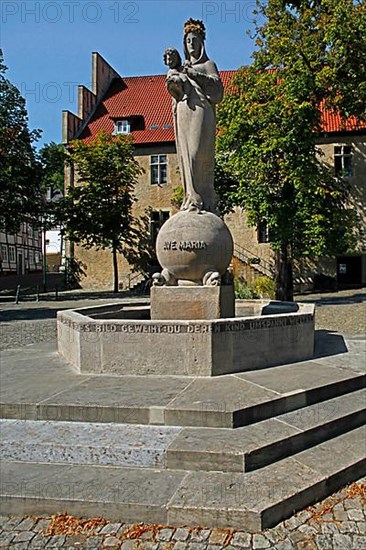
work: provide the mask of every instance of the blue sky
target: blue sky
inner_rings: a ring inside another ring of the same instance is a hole
[[[123,76],[161,74],[166,70],[162,60],[163,51],[170,46],[177,47],[182,53],[182,28],[184,21],[190,17],[204,20],[207,30],[206,48],[209,55],[217,64],[220,69],[234,69],[249,62],[254,45],[245,31],[252,29],[254,0],[224,2],[164,0],[36,0],[1,0],[0,41],[8,68],[8,78],[16,84],[26,99],[31,128],[39,128],[44,131],[40,143],[61,140],[61,113],[63,109],[76,110],[76,86],[81,83],[90,87],[91,71],[91,51],[97,51]]]

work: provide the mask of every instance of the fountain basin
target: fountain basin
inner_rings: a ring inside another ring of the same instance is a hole
[[[214,376],[264,368],[306,360],[314,355],[314,308],[313,304],[275,302],[268,300],[237,300],[236,305],[237,317],[214,320],[150,320],[149,302],[111,304],[57,312],[58,352],[82,373],[128,375]]]

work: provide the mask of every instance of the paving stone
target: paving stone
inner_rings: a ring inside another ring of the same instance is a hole
[[[352,521],[342,521],[344,522],[340,523],[339,528],[340,533],[344,534],[347,533],[358,534],[359,532],[356,522]]]
[[[186,543],[182,541],[178,541],[174,543],[173,550],[187,550],[189,549],[189,545]]]
[[[89,539],[82,535],[66,535],[66,539],[64,544],[62,548],[67,548],[68,546],[73,547],[81,547],[81,545],[86,548],[87,548],[87,544],[89,541]],[[94,544],[94,548],[98,548],[98,545]]]
[[[50,523],[50,518],[42,518],[37,521],[32,530],[36,532],[46,531]]]
[[[10,519],[9,516],[4,515],[0,515],[0,529],[4,528],[3,527],[9,520]]]
[[[32,518],[26,518],[18,524],[17,529],[17,530],[22,531],[31,531],[35,530],[33,528],[34,524],[35,526],[36,520]]]
[[[271,543],[273,545],[280,541],[281,540],[281,536],[280,538],[277,534],[278,533],[272,532],[272,530],[265,530],[263,533],[266,537]]]
[[[238,547],[250,547],[251,545],[251,535],[247,533],[241,532],[236,532],[233,536],[233,537],[231,541],[231,545]]]
[[[347,511],[347,515],[350,521],[360,521],[364,520],[364,515],[362,509],[350,509]]]
[[[291,531],[289,534],[289,539],[296,545],[297,545],[301,542],[308,539],[308,536],[306,535],[302,532],[298,530],[294,530],[296,531]]]
[[[329,535],[317,535],[315,538],[315,542],[319,550],[333,550],[333,537]]]
[[[52,536],[46,546],[46,548],[59,548],[63,545],[66,540],[66,536],[62,535],[55,535],[53,536]]]
[[[335,534],[333,538],[333,540],[334,550],[351,550],[352,548],[352,539],[349,535],[339,534]]]
[[[117,537],[113,536],[109,536],[102,542],[103,547],[114,548],[120,548],[122,544],[120,540]],[[133,541],[128,541],[131,542]]]
[[[268,548],[271,546],[269,540],[264,536],[260,534],[254,534],[253,537],[253,549],[257,549]]]
[[[334,518],[332,513],[322,514],[321,519],[322,523],[327,522],[333,522]]]
[[[294,545],[289,539],[285,539],[285,540],[278,543],[275,547],[276,550],[292,550],[296,547]]]
[[[319,534],[321,530],[321,526],[319,522],[313,519],[310,519],[308,522],[309,525],[317,530],[317,531]]]
[[[366,534],[366,522],[364,521],[360,522],[357,522],[357,527],[360,534]]]
[[[105,535],[115,535],[121,528],[123,524],[121,523],[108,523],[110,524],[106,524],[99,532],[98,530],[98,534]]]
[[[206,548],[206,550],[222,550],[223,546],[219,544],[218,545],[212,544],[208,544]]]
[[[303,524],[299,526],[298,530],[303,533],[307,536],[311,537],[317,534],[317,530],[309,525],[305,524]]]
[[[27,550],[29,548],[28,543],[29,542],[23,542],[21,543],[15,544],[11,543],[11,546],[12,550]]]
[[[15,538],[16,534],[15,532],[5,531],[3,531],[0,535],[0,547],[6,547],[6,545],[10,544],[13,539]]]
[[[94,549],[99,548],[102,542],[102,537],[98,536],[94,536],[86,538],[86,540],[81,543],[81,547],[87,549],[96,550]],[[76,541],[74,545],[79,546],[77,541]]]
[[[135,541],[131,540],[127,540],[122,543],[121,550],[134,550],[136,547]],[[120,540],[119,543],[121,542]]]
[[[303,520],[296,515],[295,515],[284,522],[284,526],[291,531],[295,529],[300,525],[305,522]]]
[[[342,503],[339,503],[335,505],[333,509],[333,516],[335,520],[340,521],[347,521],[348,519],[347,512],[345,511]]]
[[[204,529],[194,529],[191,533],[190,542],[195,542],[202,543],[207,541],[210,535],[211,531],[212,530]]]
[[[349,498],[344,500],[344,506],[346,510],[355,509],[362,509],[363,503],[362,505],[362,501],[360,497],[355,497],[353,498]]]
[[[366,546],[366,536],[355,535],[353,538],[353,550],[365,550]]]
[[[288,537],[289,533],[289,531],[285,528],[284,523],[281,523],[274,528],[267,530],[264,531],[264,533],[270,541],[274,543],[280,541],[284,540]]]
[[[161,541],[170,541],[173,535],[174,531],[174,529],[168,528],[164,528],[159,530],[156,536],[156,540]]]
[[[159,543],[155,543],[147,541],[146,542],[144,541],[143,543],[142,541],[138,547],[137,546],[138,550],[158,550],[159,547],[160,549]]]
[[[206,550],[207,548],[207,544],[203,543],[195,542],[189,542],[189,550]]]
[[[218,529],[213,529],[208,539],[209,545],[218,545],[223,544],[227,537],[227,531],[223,531]]]
[[[4,531],[10,531],[15,530],[15,529],[19,523],[23,520],[23,519],[24,518],[11,516],[12,517],[8,517],[8,521],[5,522],[2,527]]]
[[[296,547],[296,550],[317,550],[317,548],[315,542],[312,540],[306,540],[298,543]]]
[[[51,537],[44,537],[44,536],[40,534],[36,534],[36,535],[30,542],[28,546],[29,548],[34,549],[42,549],[46,547],[48,542],[49,541]]]
[[[303,510],[296,514],[296,516],[301,523],[305,523],[307,521],[311,518],[312,514],[309,510]]]
[[[29,542],[35,535],[35,533],[31,531],[23,531],[16,535],[16,536],[12,542],[14,544],[26,542]]]
[[[154,539],[154,533],[152,529],[150,529],[148,530],[143,532],[139,537],[140,540],[146,541],[150,541]],[[120,533],[119,531],[119,534],[124,534],[122,533],[126,531],[123,528]]]
[[[322,533],[325,535],[331,535],[339,533],[339,531],[338,526],[334,523],[326,522],[321,525],[321,527]]]
[[[177,528],[173,535],[173,539],[177,541],[186,541],[188,538],[190,533],[189,529],[185,528]]]

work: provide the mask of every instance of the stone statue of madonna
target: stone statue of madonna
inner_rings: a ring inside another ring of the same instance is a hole
[[[173,96],[173,109],[176,145],[184,193],[184,198],[181,210],[204,211],[215,212],[216,195],[214,189],[214,160],[215,154],[216,104],[222,100],[223,94],[223,87],[215,63],[208,58],[205,48],[205,28],[202,21],[190,19],[184,24],[184,49],[185,61],[182,65],[179,53],[173,49],[166,50],[164,57],[169,69],[166,82],[168,91]]]
[[[166,80],[167,89],[172,96],[176,144],[184,195],[181,211],[169,218],[160,229],[156,243],[156,254],[163,271],[153,274],[152,286],[219,286],[232,258],[233,250],[233,241],[229,229],[221,218],[215,212],[216,198],[214,187],[214,171],[216,116],[216,104],[222,100],[223,88],[215,63],[208,58],[205,49],[205,27],[201,21],[190,19],[184,24],[184,48],[185,60],[183,64],[178,50],[170,48],[165,51],[164,60],[169,68]],[[234,294],[230,286],[230,311],[233,312]]]

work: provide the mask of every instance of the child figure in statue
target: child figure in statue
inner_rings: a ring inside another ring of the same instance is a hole
[[[164,53],[163,59],[165,64],[170,68],[167,74],[166,83],[167,89],[170,94],[177,101],[184,101],[188,99],[190,84],[183,67],[181,57],[177,49],[173,48],[168,48]]]

